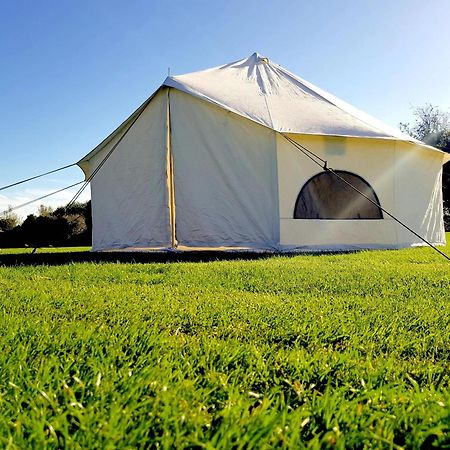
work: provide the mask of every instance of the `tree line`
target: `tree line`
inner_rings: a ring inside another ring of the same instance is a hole
[[[92,241],[92,224],[91,201],[83,203],[75,203],[68,208],[60,207],[54,210],[48,206],[42,205],[38,209],[38,213],[29,215],[21,224],[18,217],[14,212],[7,213],[4,217],[0,218],[0,247],[28,247],[65,246],[90,246]]]

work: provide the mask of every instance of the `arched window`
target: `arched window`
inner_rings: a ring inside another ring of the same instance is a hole
[[[362,219],[383,219],[381,208],[370,202],[337,177],[332,172],[321,172],[313,177],[305,183],[300,192],[297,199],[294,212],[294,219],[345,219],[349,220]],[[335,170],[337,174],[368,197],[378,205],[380,205],[378,198],[373,188],[364,179],[357,175],[346,171]]]

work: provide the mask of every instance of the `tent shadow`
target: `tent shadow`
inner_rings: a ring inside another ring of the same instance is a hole
[[[82,251],[76,252],[40,253],[0,254],[0,266],[7,267],[30,266],[57,266],[75,263],[166,263],[189,262],[198,263],[216,261],[251,260],[257,260],[281,257],[306,256],[320,256],[333,254],[354,253],[358,251],[344,252],[319,252],[297,253],[287,253],[240,251],[235,252],[229,251],[215,251],[207,250],[205,251],[161,252],[94,252]]]

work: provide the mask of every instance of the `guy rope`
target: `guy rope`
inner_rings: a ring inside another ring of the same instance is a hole
[[[447,260],[450,261],[450,257],[440,250],[425,238],[412,229],[406,224],[384,208],[378,203],[374,201],[353,185],[342,177],[332,168],[328,166],[328,162],[306,147],[294,140],[284,133],[280,133],[286,140],[304,155],[325,171],[332,174],[368,201],[377,207],[403,227],[421,240]],[[82,184],[82,185],[73,197],[67,204],[65,208],[69,208],[76,201],[87,186],[100,170],[125,137],[135,123],[144,111],[147,105],[143,105],[142,109],[130,123],[125,130],[121,137],[101,161],[95,169],[86,180],[78,182],[45,195],[16,206],[8,209],[0,213],[1,216],[35,202]],[[69,168],[76,165],[76,162],[68,165],[7,185],[0,188],[1,191],[44,176]]]

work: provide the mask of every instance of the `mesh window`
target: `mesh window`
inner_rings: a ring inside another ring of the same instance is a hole
[[[345,219],[349,220],[360,219],[382,219],[383,217],[381,209],[370,202],[330,172],[322,172],[311,178],[302,188],[297,199],[294,212],[294,219]],[[372,187],[363,179],[357,175],[344,171],[334,171],[340,176],[379,205],[378,197]]]

